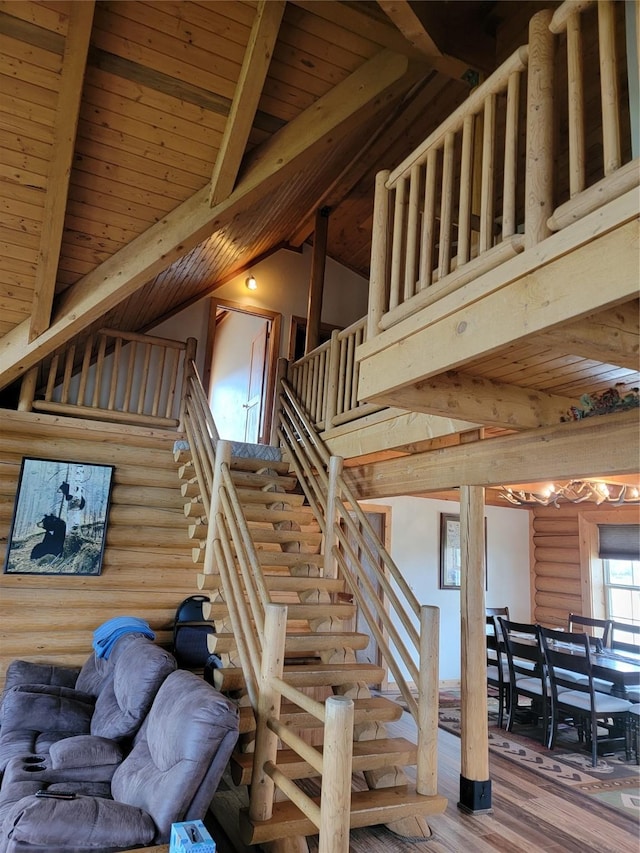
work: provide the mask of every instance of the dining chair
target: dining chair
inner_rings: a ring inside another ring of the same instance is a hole
[[[611,635],[610,646],[613,651],[628,652],[635,654],[640,655],[640,625],[635,624],[618,622],[611,620]]]
[[[569,613],[567,629],[569,633],[585,633],[596,641],[600,641],[603,648],[609,647],[611,628],[611,620],[584,616],[580,614]]]
[[[518,716],[533,717],[537,723],[538,717],[542,716],[543,730],[543,741],[546,742],[548,737],[550,702],[551,695],[545,670],[544,659],[540,638],[540,627],[535,624],[513,622],[498,616],[509,670],[509,693],[506,730],[511,731]],[[521,696],[530,700],[526,707],[518,703]]]
[[[504,650],[504,643],[500,629],[494,616],[486,616],[487,684],[498,692],[498,727],[503,728],[504,717],[505,711],[508,715],[509,703],[509,687],[510,673]]]
[[[486,616],[498,617],[502,616],[509,620],[509,609],[507,605],[502,607],[486,607],[485,612]]]
[[[566,718],[571,718],[578,729],[583,731],[591,748],[592,766],[597,766],[598,730],[598,721],[620,720],[625,724],[631,703],[626,700],[595,690],[592,668],[592,648],[589,635],[585,633],[570,633],[540,627],[540,635],[546,668],[551,686],[551,722],[547,746],[553,749],[560,713]],[[573,673],[581,676],[580,680],[574,680]]]

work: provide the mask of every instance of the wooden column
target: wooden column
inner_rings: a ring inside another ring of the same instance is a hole
[[[307,315],[307,324],[305,346],[305,356],[318,346],[323,295],[326,257],[329,209],[325,207],[320,209],[316,213],[311,276]]]
[[[487,812],[491,807],[491,783],[489,777],[485,627],[485,556],[484,533],[484,489],[479,486],[462,486],[460,494],[461,578],[461,745],[460,808],[471,813]]]

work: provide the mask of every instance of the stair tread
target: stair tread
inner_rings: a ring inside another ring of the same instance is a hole
[[[249,522],[249,526],[254,542],[273,543],[302,542],[319,544],[322,538],[322,534],[318,531],[313,530],[309,531],[276,529],[264,527],[259,527],[254,523]]]
[[[279,550],[273,550],[257,547],[256,552],[259,562],[263,567],[274,566],[293,567],[307,563],[314,565],[318,565],[324,562],[324,555],[320,554],[303,552],[286,552]]]
[[[313,523],[317,524],[311,508],[302,506],[289,509],[272,509],[267,506],[252,504],[245,504],[243,508],[246,520],[250,522],[253,521],[260,521],[272,523],[276,523],[284,521],[290,521],[308,525]]]
[[[370,641],[370,637],[365,634],[355,632],[333,633],[317,633],[313,632],[299,633],[287,633],[285,644],[285,651],[294,651],[317,652],[326,650],[347,648],[354,649],[365,649]],[[220,649],[227,651],[236,647],[234,634],[229,633],[209,634],[208,641],[209,651],[213,653]]]
[[[231,475],[232,481],[238,486],[242,487],[246,485],[260,488],[272,484],[283,489],[286,493],[296,488],[298,483],[296,476],[276,474],[261,474],[249,471],[232,470]]]
[[[283,680],[294,687],[333,686],[355,683],[367,683],[376,684],[381,683],[385,675],[385,669],[372,664],[349,663],[345,664],[314,664],[288,664],[284,666]],[[241,667],[225,667],[214,671],[214,684],[218,690],[225,690],[234,691],[242,689],[245,683],[244,672]]]
[[[271,470],[281,475],[287,475],[290,471],[289,464],[284,461],[278,461],[266,460],[257,458],[232,456],[230,467],[232,471],[239,471],[260,473],[265,470]]]
[[[402,707],[397,703],[384,697],[369,697],[361,699],[354,699],[354,719],[357,724],[368,722],[392,722],[401,718],[403,711]],[[282,702],[280,710],[280,720],[293,728],[319,728],[322,724],[317,718],[290,702]],[[240,709],[240,732],[245,733],[255,729],[255,719],[251,707],[243,705]]]
[[[264,505],[284,503],[294,508],[300,507],[304,504],[305,498],[304,494],[267,491],[257,488],[254,489],[241,487],[236,489],[240,501],[243,505],[250,504]],[[310,512],[310,507],[305,509]]]
[[[373,790],[351,792],[351,829],[391,822],[412,815],[426,815],[441,814],[446,808],[448,799],[438,794],[427,796],[418,794],[413,786],[404,785]],[[247,808],[240,811],[241,837],[246,844],[259,844],[286,837],[317,834],[318,829],[293,802],[285,800],[273,803],[273,814],[269,820],[250,822]],[[311,798],[319,805],[320,797]]]
[[[414,765],[417,759],[417,745],[404,738],[383,738],[353,742],[353,751],[352,768],[354,772],[377,769],[391,764],[404,767]],[[278,768],[287,778],[294,779],[312,778],[320,775],[292,749],[282,749],[277,752],[275,763]],[[253,754],[235,751],[231,760],[232,778],[236,785],[250,784],[253,766]],[[315,747],[322,753],[324,746]]]

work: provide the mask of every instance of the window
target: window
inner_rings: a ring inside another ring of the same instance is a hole
[[[602,562],[604,574],[604,582],[606,617],[616,621],[640,624],[640,560],[604,559]]]

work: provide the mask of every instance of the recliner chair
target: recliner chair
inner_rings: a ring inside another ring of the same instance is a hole
[[[110,783],[57,782],[47,785],[48,799],[34,796],[41,783],[27,769],[27,760],[16,758],[8,769],[2,789],[4,819],[0,828],[0,853],[114,853],[137,846],[149,846],[168,842],[172,822],[204,818],[238,736],[238,710],[235,704],[193,673],[179,670],[169,675],[158,692],[148,716],[138,734],[131,752],[117,768]],[[55,792],[72,791],[73,799],[57,799]]]

